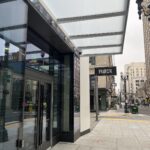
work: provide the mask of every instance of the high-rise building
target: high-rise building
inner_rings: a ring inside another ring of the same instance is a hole
[[[128,95],[136,96],[137,91],[143,84],[144,86],[144,84],[146,80],[146,70],[145,63],[143,62],[138,62],[134,63],[126,64],[124,70],[124,72],[127,76],[128,74],[128,77],[126,89]]]
[[[150,84],[150,20],[149,22],[148,17],[143,15],[143,19],[142,17],[143,21],[143,25],[144,39],[145,54],[146,71],[146,74],[148,83]],[[150,0],[143,0],[146,2],[150,2]]]
[[[149,86],[150,88],[150,8],[148,7],[150,4],[150,0],[137,0],[138,8],[139,17],[140,19],[142,18],[143,23],[144,41],[145,53],[145,57],[146,71],[147,83],[146,83],[148,88]]]

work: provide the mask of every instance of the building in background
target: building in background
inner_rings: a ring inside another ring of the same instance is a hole
[[[144,62],[138,62],[134,63],[126,64],[124,69],[124,73],[127,75],[128,75],[127,83],[126,87],[127,95],[130,97],[137,97],[138,89],[139,89],[144,86],[144,84],[146,80],[146,67]]]
[[[150,22],[147,16],[143,15],[142,14],[143,25],[144,39],[145,54],[145,58],[146,70],[146,75],[147,79],[146,86],[148,88],[145,88],[149,91],[147,92],[150,93]],[[147,2],[147,3],[149,2],[150,4],[150,0],[143,0],[143,2]]]
[[[143,28],[144,40],[145,56],[146,72],[146,79],[147,77],[146,86],[145,84],[146,88],[148,94],[149,93],[150,96],[150,0],[137,0],[138,8],[139,19],[143,18],[142,19],[143,23]]]
[[[106,110],[110,107],[112,98],[110,97],[115,96],[115,89],[113,85],[115,79],[114,76],[98,76],[98,90],[99,108],[101,110]],[[104,55],[106,56],[102,56],[90,57],[90,89],[90,107],[91,111],[93,111],[95,110],[94,93],[95,80],[94,76],[95,72],[95,68],[102,67],[109,67],[113,66],[112,56]]]

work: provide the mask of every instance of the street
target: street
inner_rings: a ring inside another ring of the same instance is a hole
[[[150,115],[150,106],[140,106],[139,109],[139,113],[142,114]]]
[[[74,143],[65,143],[61,142],[55,146],[52,150],[150,150],[150,116],[142,114],[129,114],[131,113],[124,114],[123,110],[115,111],[117,110],[111,110],[109,111],[100,113],[99,120],[98,124],[96,126],[89,134],[85,135],[80,138]]]

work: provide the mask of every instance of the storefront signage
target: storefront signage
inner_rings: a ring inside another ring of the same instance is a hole
[[[95,68],[95,75],[100,76],[105,76],[108,75],[106,76],[111,75],[116,75],[117,74],[116,67],[98,67],[100,68]]]

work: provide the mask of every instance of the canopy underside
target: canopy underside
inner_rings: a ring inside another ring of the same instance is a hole
[[[46,10],[52,15],[56,22],[66,35],[66,39],[69,39],[74,46],[76,51],[80,51],[82,55],[90,56],[91,55],[114,54],[122,54],[123,50],[125,35],[127,20],[129,8],[129,0],[92,0],[60,0],[38,0],[39,3],[43,5]]]

